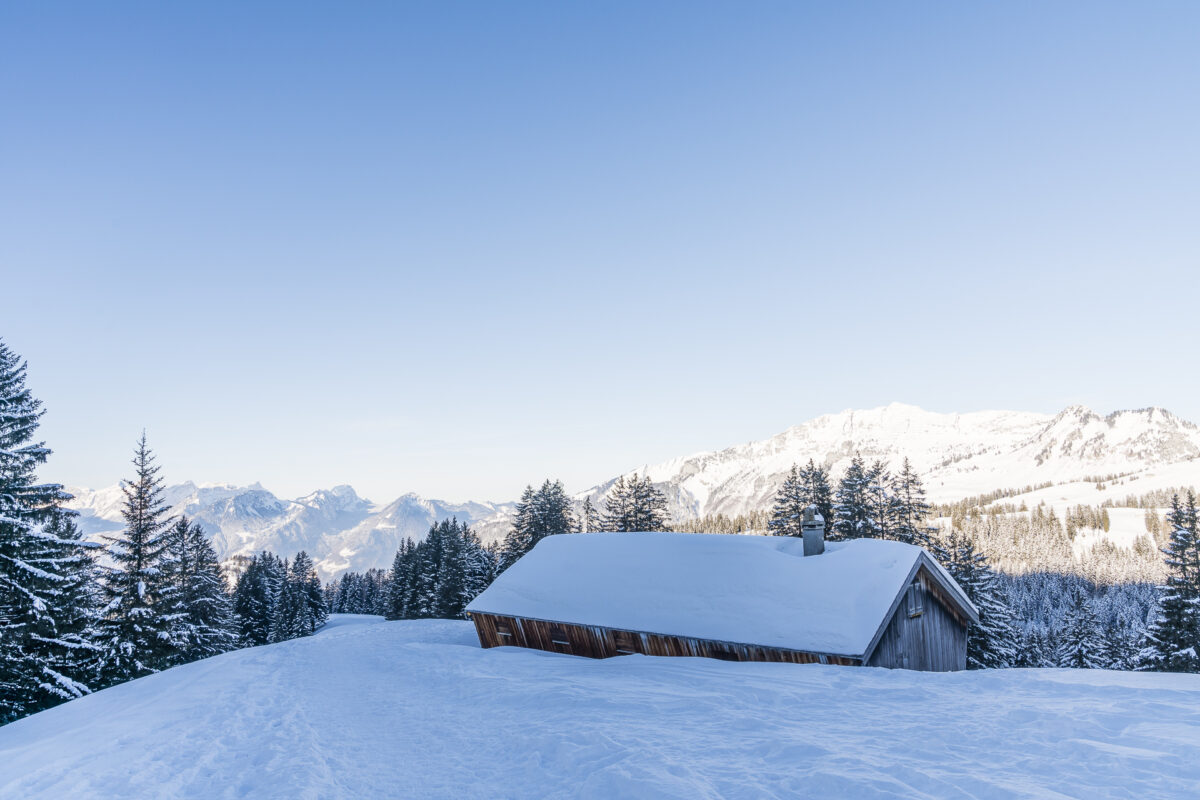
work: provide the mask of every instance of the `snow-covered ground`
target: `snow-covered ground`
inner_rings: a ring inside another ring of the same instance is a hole
[[[480,650],[469,622],[383,622],[376,617],[339,617],[313,638],[235,652],[127,683],[0,728],[0,798],[354,798],[637,797],[1172,798],[1195,797],[1200,786],[1200,676],[1037,670],[933,674],[813,665],[753,664],[632,656],[602,661],[511,648]]]

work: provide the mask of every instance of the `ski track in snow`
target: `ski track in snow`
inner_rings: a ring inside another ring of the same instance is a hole
[[[230,653],[125,684],[0,728],[0,798],[395,798],[834,797],[873,798],[1180,798],[1200,795],[1200,676],[1057,670],[1016,670],[938,674],[812,665],[748,664],[632,656],[601,661],[509,648],[480,650],[470,622],[385,622],[373,617],[336,616],[316,637]]]

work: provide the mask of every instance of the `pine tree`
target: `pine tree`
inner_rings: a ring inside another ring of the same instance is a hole
[[[593,503],[590,496],[586,496],[584,500],[578,520],[578,527],[577,532],[594,532],[600,529],[601,525],[601,517],[600,513]]]
[[[307,605],[301,589],[294,580],[290,563],[285,559],[281,563],[279,588],[270,625],[269,639],[271,643],[283,642],[306,635],[304,615]]]
[[[944,555],[943,565],[976,607],[980,618],[979,624],[970,626],[967,639],[967,665],[970,669],[1011,667],[1017,656],[1017,635],[1013,625],[1012,613],[1000,594],[996,582],[996,577],[983,554],[977,552],[972,540],[953,530],[948,541],[941,551]]]
[[[1053,667],[1056,663],[1054,649],[1043,630],[1039,628],[1034,628],[1019,637],[1019,643],[1012,666],[1031,668]]]
[[[886,464],[880,460],[876,460],[871,466],[867,473],[866,502],[871,525],[871,538],[896,539],[896,504],[891,493],[892,478]]]
[[[436,617],[438,613],[438,595],[437,576],[443,553],[442,529],[436,524],[431,527],[424,540],[418,543],[415,555],[414,596],[412,606],[412,616],[419,619]]]
[[[465,575],[466,559],[464,534],[468,528],[464,525],[460,527],[456,519],[439,522],[441,533],[441,550],[435,578],[435,599],[433,616],[446,619],[462,617],[466,594]]]
[[[772,535],[781,535],[798,537],[802,536],[802,523],[804,510],[809,506],[806,500],[798,466],[793,464],[775,497],[768,523],[768,529]]]
[[[834,518],[830,539],[850,539],[876,536],[877,526],[872,514],[870,498],[871,475],[860,455],[855,455],[838,486],[834,501]]]
[[[135,479],[122,485],[125,499],[122,511],[126,526],[120,535],[106,538],[108,545],[107,555],[112,564],[104,573],[102,583],[104,606],[99,638],[103,651],[99,665],[100,680],[106,685],[127,680],[157,671],[169,665],[173,657],[172,624],[159,605],[159,597],[164,585],[162,558],[169,522],[168,509],[163,500],[163,489],[159,471],[143,433],[134,455]]]
[[[182,517],[168,528],[164,543],[162,566],[164,578],[160,601],[161,613],[170,624],[174,653],[171,663],[186,663],[234,649],[236,642],[231,606],[215,553],[201,526]]]
[[[91,653],[92,581],[91,560],[61,505],[71,497],[58,484],[38,484],[35,473],[52,452],[34,439],[43,410],[26,386],[26,364],[0,340],[0,724],[88,692],[90,680],[85,670]]]
[[[276,617],[276,608],[280,595],[282,583],[280,576],[281,565],[273,554],[263,551],[252,558],[247,568],[239,578],[234,594],[234,614],[241,646],[246,647],[266,644],[271,641],[273,622]]]
[[[534,543],[532,539],[532,531],[535,525],[535,508],[536,502],[534,489],[531,485],[527,485],[516,505],[513,526],[503,541],[501,549],[501,570],[506,569],[531,549]]]
[[[320,580],[313,562],[306,552],[301,550],[292,562],[290,579],[294,582],[303,603],[302,619],[303,623],[301,635],[310,635],[327,621],[328,615]]]
[[[1103,637],[1102,660],[1105,668],[1115,670],[1134,670],[1138,663],[1138,636],[1119,623],[1115,622],[1106,626]]]
[[[828,529],[833,525],[834,519],[833,493],[829,481],[828,471],[824,467],[816,465],[811,458],[808,463],[799,471],[799,478],[801,486],[801,496],[806,506],[815,505],[818,512],[823,518]]]
[[[492,583],[496,574],[496,561],[493,551],[483,545],[477,534],[464,526],[464,578],[464,582],[463,609]]]
[[[388,582],[386,618],[390,620],[410,619],[410,603],[414,578],[415,544],[411,538],[406,537],[401,543],[394,559]]]
[[[641,532],[666,530],[666,497],[651,481],[648,475],[641,478],[635,473],[628,481],[622,475],[611,487],[605,501],[605,510],[602,527],[605,532]]]
[[[1190,490],[1183,501],[1175,494],[1166,521],[1172,531],[1167,547],[1163,550],[1169,572],[1167,583],[1161,589],[1157,617],[1148,630],[1139,659],[1140,669],[1177,672],[1200,672],[1200,527],[1195,495]]]
[[[528,485],[517,505],[513,527],[506,536],[501,549],[501,569],[505,569],[534,547],[539,541],[547,536],[573,532],[575,526],[570,500],[567,496],[561,482],[546,480],[537,491]]]
[[[1070,602],[1065,619],[1058,636],[1057,657],[1057,666],[1067,668],[1083,668],[1096,669],[1105,667],[1104,656],[1105,646],[1101,634],[1098,620],[1087,592],[1081,587],[1077,586],[1071,595]]]
[[[926,524],[931,512],[920,477],[913,469],[909,460],[904,458],[900,472],[893,481],[892,494],[894,501],[894,524],[892,535],[896,540],[928,548],[931,540],[933,528]]]

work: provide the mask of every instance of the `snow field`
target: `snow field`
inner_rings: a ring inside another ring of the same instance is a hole
[[[446,621],[382,622],[379,618],[339,616],[314,637],[229,653],[113,688],[0,728],[0,797],[45,798],[368,798],[852,797],[857,798],[1193,798],[1200,783],[1200,676],[1056,670],[1017,670],[936,674],[813,665],[753,664],[632,656],[602,661],[510,648],[480,650],[470,623]]]

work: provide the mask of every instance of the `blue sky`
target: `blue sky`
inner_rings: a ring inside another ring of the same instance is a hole
[[[510,499],[526,483],[557,475],[574,491],[635,465],[766,436],[819,414],[902,401],[945,412],[1003,408],[1052,412],[1077,401],[1103,411],[1158,404],[1200,422],[1197,372],[1200,190],[1200,6],[1193,3],[254,3],[13,3],[0,6],[0,337],[30,361],[30,385],[48,408],[42,432],[56,452],[43,477],[77,485],[108,485],[126,475],[131,447],[144,426],[170,480],[260,482],[284,496],[345,482],[380,502],[408,490],[453,499]]]

